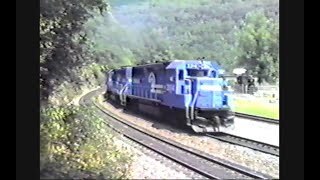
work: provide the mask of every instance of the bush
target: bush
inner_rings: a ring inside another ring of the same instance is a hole
[[[118,147],[114,142],[114,137],[102,119],[95,116],[91,108],[68,106],[52,107],[41,110],[40,139],[40,170],[41,178],[60,178],[101,179],[111,179],[128,178],[128,168],[131,161],[131,155],[122,147]]]
[[[80,95],[83,91],[94,88],[98,86],[103,86],[105,82],[106,79],[105,74],[108,69],[107,65],[102,65],[94,63],[91,63],[91,64],[84,66],[73,71],[73,75],[80,79],[76,80],[69,79],[69,81],[63,81],[60,85],[55,87],[54,91],[50,94],[49,98],[49,104],[60,105],[65,104],[69,104],[76,96]]]

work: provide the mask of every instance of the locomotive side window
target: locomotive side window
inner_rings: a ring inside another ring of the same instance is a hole
[[[193,69],[188,69],[187,72],[188,72],[188,76],[197,77],[202,77],[207,76],[208,72],[207,70],[203,70]]]
[[[183,80],[184,79],[184,75],[183,70],[179,70],[179,72],[178,76],[179,80]]]
[[[215,71],[211,71],[211,77],[216,77],[216,72]]]

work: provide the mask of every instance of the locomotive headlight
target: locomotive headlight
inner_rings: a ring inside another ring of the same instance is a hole
[[[200,90],[209,91],[222,91],[222,87],[218,85],[201,85],[200,88]]]

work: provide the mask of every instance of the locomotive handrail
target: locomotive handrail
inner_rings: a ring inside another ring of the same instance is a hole
[[[198,88],[194,96],[191,106],[191,120],[194,120],[194,106],[198,96],[199,92]]]
[[[127,88],[129,84],[128,81],[121,89],[119,93],[120,101],[121,101],[121,105],[127,105],[125,104],[126,102],[125,91]]]
[[[186,104],[186,119],[189,120],[190,119],[189,114],[189,107],[192,100],[192,95],[190,99],[189,97],[189,100]],[[188,81],[191,87],[192,90],[192,84],[190,79],[185,79],[185,81]],[[190,92],[191,94],[191,89]]]

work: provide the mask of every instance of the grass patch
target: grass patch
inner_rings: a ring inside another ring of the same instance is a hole
[[[245,113],[247,114],[260,116],[270,118],[279,119],[279,105],[277,104],[270,104],[266,102],[256,99],[256,100],[234,99],[235,109],[235,111],[241,113]]]

